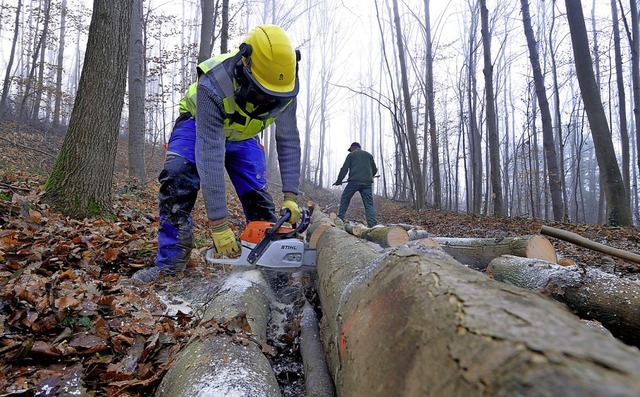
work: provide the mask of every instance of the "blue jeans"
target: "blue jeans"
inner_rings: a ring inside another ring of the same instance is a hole
[[[351,200],[351,199],[356,192],[359,192],[363,202],[367,221],[367,226],[372,227],[377,224],[373,202],[372,189],[372,183],[364,183],[348,182],[342,193],[338,215],[339,218],[344,220],[345,215]]]
[[[183,270],[188,262],[193,245],[193,223],[191,214],[195,204],[200,186],[200,181],[195,162],[195,119],[177,119],[168,144],[167,155],[163,169],[159,176],[160,187],[158,204],[159,212],[158,249],[155,263],[160,268],[176,271]],[[225,167],[241,202],[247,222],[257,220],[276,221],[275,208],[272,197],[266,190],[266,162],[263,148],[254,138],[242,141],[226,141]]]

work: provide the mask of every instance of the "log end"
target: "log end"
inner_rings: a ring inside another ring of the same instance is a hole
[[[558,263],[558,259],[554,248],[551,242],[545,237],[540,235],[536,235],[531,238],[526,248],[526,257],[529,258],[539,259],[556,264]]]

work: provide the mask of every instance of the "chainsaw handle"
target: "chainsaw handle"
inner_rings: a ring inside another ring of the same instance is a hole
[[[256,246],[252,249],[247,258],[249,263],[254,264],[264,251],[269,244],[269,242],[273,240],[273,238],[276,234],[278,229],[282,226],[282,224],[290,219],[291,213],[289,209],[283,208],[280,212],[281,217],[275,222],[273,226],[266,231],[264,236]]]

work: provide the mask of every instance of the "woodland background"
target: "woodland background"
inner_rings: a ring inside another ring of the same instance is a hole
[[[68,213],[108,210],[116,135],[129,138],[130,178],[140,183],[156,177],[145,164],[143,143],[160,146],[168,139],[180,95],[194,78],[195,64],[213,54],[233,49],[248,29],[258,23],[277,23],[290,31],[296,47],[302,49],[299,125],[303,142],[303,177],[319,187],[329,187],[334,180],[350,140],[357,140],[376,157],[381,170],[375,193],[410,204],[417,209],[431,208],[503,216],[524,216],[561,221],[630,225],[638,222],[640,71],[638,65],[639,27],[636,1],[585,2],[453,0],[446,2],[384,0],[364,3],[332,0],[284,1],[133,1],[3,0],[1,4],[0,55],[5,72],[0,107],[4,119],[47,125],[52,132],[70,129],[69,140],[48,183],[49,199]],[[90,177],[77,175],[74,190],[66,174],[78,169],[72,157],[84,157],[83,170],[92,169]],[[277,175],[274,143],[268,131],[264,136],[272,175]]]
[[[638,253],[640,238],[637,227],[609,227],[598,224],[638,224],[638,131],[638,26],[636,2],[520,1],[383,2],[180,1],[96,0],[92,3],[60,0],[0,0],[0,66],[4,68],[0,133],[0,391],[9,395],[83,393],[87,395],[151,396],[185,342],[206,331],[241,336],[244,330],[231,319],[202,325],[199,311],[175,311],[178,295],[197,286],[198,305],[205,306],[226,273],[204,262],[203,252],[212,245],[201,200],[194,210],[195,249],[186,273],[142,288],[130,284],[129,276],[138,269],[153,265],[156,247],[158,175],[182,90],[192,81],[197,59],[234,47],[252,24],[274,21],[286,27],[303,53],[298,118],[304,154],[300,204],[312,199],[321,211],[336,212],[340,190],[322,190],[333,182],[351,141],[358,140],[375,155],[381,170],[375,197],[378,222],[416,224],[439,236],[496,238],[538,233],[546,223],[620,249]],[[285,341],[269,338],[272,363],[284,397],[305,396],[294,315]],[[573,260],[581,269],[595,267],[622,278],[638,279],[639,265],[552,239],[559,256]],[[228,200],[234,231],[244,227],[241,207],[230,188]],[[266,131],[272,194],[279,200],[274,148]],[[540,67],[532,67],[524,28],[528,6],[532,24],[530,30]],[[346,215],[349,220],[363,220],[362,204],[355,198]]]

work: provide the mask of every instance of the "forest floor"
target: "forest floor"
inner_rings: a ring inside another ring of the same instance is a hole
[[[197,330],[199,317],[193,303],[206,305],[229,270],[207,264],[202,255],[212,243],[205,225],[203,201],[198,200],[194,214],[196,246],[185,274],[160,280],[151,286],[139,287],[130,282],[130,275],[140,268],[153,265],[156,247],[158,174],[162,164],[163,150],[149,150],[147,161],[151,181],[140,188],[126,183],[126,141],[119,146],[113,200],[117,221],[109,222],[98,219],[74,219],[63,216],[40,201],[42,188],[63,137],[34,130],[18,131],[14,124],[0,124],[0,396],[19,396],[75,394],[98,396],[146,396],[152,394],[184,344]],[[599,225],[562,224],[527,218],[497,218],[430,210],[416,211],[402,204],[376,196],[375,201],[378,223],[383,224],[403,223],[421,226],[433,235],[453,237],[504,237],[537,234],[543,224],[574,232],[594,241],[631,252],[640,252],[640,231],[636,228],[610,228]],[[288,327],[289,335],[271,334],[269,342],[276,347],[270,357],[284,397],[304,396],[303,372],[297,345],[296,327]],[[581,266],[593,266],[620,276],[637,279],[640,265],[551,238],[559,257],[572,259]],[[313,201],[316,207],[326,213],[337,212],[340,189],[322,190],[303,183],[300,202]],[[227,197],[235,228],[238,232],[245,224],[237,197],[231,193]],[[355,196],[347,213],[346,219],[363,222],[364,216],[361,200]],[[183,299],[195,279],[208,289],[194,292],[189,303]],[[218,326],[221,332],[234,332],[228,320],[220,319]],[[291,304],[292,314],[296,313],[297,297]],[[314,292],[304,291],[309,300]]]

